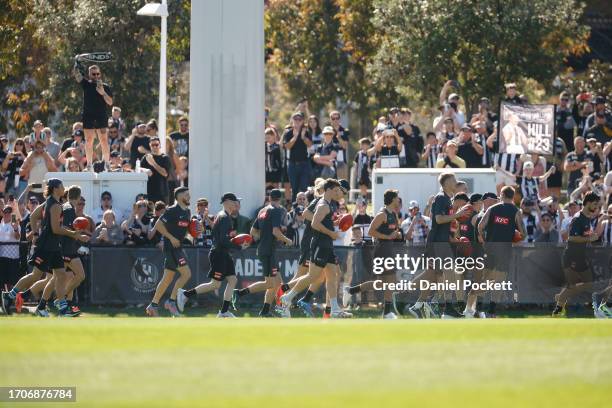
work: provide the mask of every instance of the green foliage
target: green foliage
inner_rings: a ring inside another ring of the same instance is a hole
[[[561,83],[560,89],[567,90],[576,95],[581,92],[588,92],[594,95],[604,95],[609,96],[612,92],[612,63],[604,63],[598,60],[593,60],[584,72],[578,73],[570,72],[560,77]]]
[[[495,0],[459,0],[452,2],[441,0],[424,1],[412,0],[374,0],[375,12],[374,22],[381,32],[382,40],[375,59],[369,64],[368,69],[377,82],[393,80],[399,86],[405,86],[417,91],[422,100],[435,104],[442,84],[448,79],[457,79],[462,85],[460,92],[470,108],[480,96],[494,97],[503,93],[503,84],[510,81],[517,82],[524,78],[530,78],[545,84],[553,80],[561,68],[565,57],[571,53],[578,54],[586,50],[588,28],[579,22],[584,6],[573,1],[559,2],[555,0],[517,0],[510,2]]]

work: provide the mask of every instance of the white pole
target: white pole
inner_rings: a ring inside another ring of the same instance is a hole
[[[161,18],[161,35],[160,58],[160,69],[159,92],[159,103],[158,132],[160,139],[160,145],[162,152],[166,153],[166,62],[167,24],[167,17],[163,16]],[[166,5],[168,0],[162,0],[162,4]]]

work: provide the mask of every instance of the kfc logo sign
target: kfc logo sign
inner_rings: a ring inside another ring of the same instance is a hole
[[[508,225],[510,221],[509,218],[505,217],[495,216],[494,219],[494,223],[498,224],[507,225]]]

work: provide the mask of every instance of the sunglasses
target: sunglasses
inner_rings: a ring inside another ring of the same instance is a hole
[[[101,76],[101,73],[97,72],[99,73],[92,73],[89,75],[96,77]]]
[[[156,144],[152,144],[149,146],[154,147],[160,147],[160,144],[154,143]]]
[[[562,99],[560,100],[566,102],[570,100],[567,98],[560,98]]]
[[[333,117],[330,119],[335,121],[337,120],[340,120],[340,117]]]

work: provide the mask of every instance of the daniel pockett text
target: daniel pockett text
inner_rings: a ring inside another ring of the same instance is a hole
[[[398,254],[393,257],[374,257],[373,262],[373,273],[379,275],[388,270],[403,270],[408,271],[413,275],[419,271],[429,268],[437,270],[452,270],[460,276],[467,272],[483,270],[485,266],[485,261],[483,257],[429,257],[424,255],[413,257],[406,254]],[[450,291],[463,290],[504,291],[512,291],[512,281],[503,281],[487,280],[480,282],[475,282],[469,279],[462,279],[456,281],[450,280],[435,281],[423,280],[416,282],[408,280],[401,280],[397,282],[385,282],[379,279],[374,281],[374,290],[380,290],[400,291],[429,290]]]

